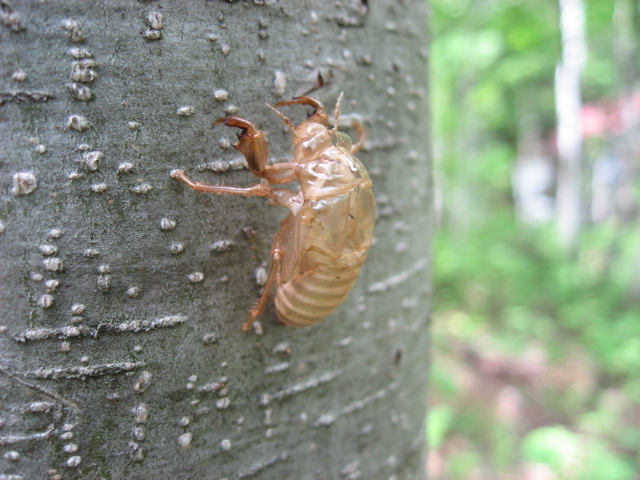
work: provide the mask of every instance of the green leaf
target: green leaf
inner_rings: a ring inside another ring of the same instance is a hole
[[[454,412],[452,408],[447,406],[438,406],[431,409],[428,414],[427,421],[427,441],[430,449],[436,450],[440,447],[452,424],[454,417]]]
[[[577,459],[580,449],[579,436],[562,426],[554,426],[552,427],[542,427],[532,431],[523,439],[523,458],[527,461],[546,464],[552,468],[555,472],[560,472],[569,464]]]

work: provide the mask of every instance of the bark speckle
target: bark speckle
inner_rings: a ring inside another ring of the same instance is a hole
[[[135,426],[132,430],[132,438],[137,441],[141,441],[145,440],[146,436],[146,432],[144,428],[141,426]]]
[[[253,322],[252,326],[253,330],[256,335],[261,335],[264,333],[264,329],[261,322],[258,320],[257,320]]]
[[[27,75],[25,71],[21,70],[16,70],[11,74],[11,79],[15,81],[22,82],[26,80],[27,79]]]
[[[3,0],[0,4],[0,24],[7,28],[14,33],[19,32],[26,30],[26,27],[23,20],[21,15],[18,12],[14,11],[12,4],[7,0]]]
[[[218,339],[219,338],[217,334],[213,333],[206,333],[202,338],[202,343],[206,345],[209,345],[215,343]]]
[[[58,280],[53,279],[49,279],[44,282],[45,289],[50,293],[56,292],[55,291],[59,285],[60,284]]]
[[[40,297],[37,302],[38,306],[44,309],[49,308],[54,305],[54,298],[52,295],[46,294]]]
[[[93,68],[97,66],[97,62],[92,58],[85,58],[78,61],[73,62],[71,68],[70,77],[69,77],[72,82],[76,82],[89,83],[94,82],[98,78],[98,74]]]
[[[178,425],[185,427],[189,425],[190,424],[190,420],[189,417],[188,417],[184,416],[186,417],[181,417],[178,422]]]
[[[273,353],[283,353],[288,355],[291,354],[291,348],[289,343],[285,342],[282,342],[275,345],[272,350]]]
[[[160,219],[160,228],[165,231],[173,230],[177,225],[177,221],[164,217]]]
[[[47,244],[43,244],[38,247],[41,254],[45,256],[48,256],[53,255],[57,253],[57,247],[54,245]]]
[[[330,382],[337,378],[341,372],[337,371],[327,372],[316,378],[316,377],[300,382],[270,394],[269,393],[265,393],[260,396],[259,405],[266,406],[273,402],[274,400],[279,401],[317,387]]]
[[[234,105],[226,105],[224,109],[225,114],[230,115],[235,115],[237,114],[239,110],[238,106]]]
[[[66,128],[80,132],[82,132],[90,128],[91,124],[87,117],[77,114],[75,114],[68,117],[66,123]]]
[[[227,239],[223,239],[215,242],[210,246],[211,253],[221,253],[229,251],[235,247],[235,242]]]
[[[183,434],[178,437],[178,445],[179,445],[181,449],[185,450],[190,448],[193,437],[192,433],[188,432]]]
[[[125,162],[120,164],[119,164],[117,168],[117,174],[127,174],[132,172],[135,166],[131,163]]]
[[[263,264],[255,270],[254,274],[256,283],[259,287],[263,287],[266,285],[268,278],[268,272],[266,264]]]
[[[152,381],[153,375],[149,371],[145,370],[140,373],[138,378],[133,387],[134,391],[138,393],[142,393],[146,391],[149,387]]]
[[[141,445],[135,442],[129,442],[130,454],[130,460],[134,462],[141,462],[146,458],[146,453],[143,449]]]
[[[163,28],[164,17],[162,13],[157,11],[153,11],[148,14],[146,20],[150,28],[154,29],[159,30]]]
[[[269,366],[265,368],[265,374],[273,374],[277,373],[282,372],[288,369],[290,365],[289,362],[282,362],[277,364]]]
[[[198,272],[194,272],[187,275],[189,282],[194,283],[199,283],[203,281],[205,277],[204,273],[202,272],[196,271]]]
[[[8,91],[0,91],[0,106],[1,106],[8,102],[20,103],[27,102],[32,102],[36,103],[41,102],[46,102],[55,96],[50,92],[41,90],[10,90]]]
[[[89,101],[93,99],[93,93],[91,89],[76,82],[71,82],[67,84],[68,91],[73,95],[76,100],[83,101]]]
[[[63,451],[66,453],[76,453],[78,450],[78,445],[73,443],[68,443],[70,444],[65,444],[63,447]]]
[[[82,165],[87,171],[91,172],[95,172],[100,167],[100,163],[104,157],[104,153],[98,150],[92,151],[86,151],[82,153],[81,160]]]
[[[137,286],[132,286],[127,289],[126,294],[128,297],[134,299],[140,297],[142,291],[141,287]]]
[[[152,189],[153,191],[153,186],[150,184],[145,182],[138,185],[132,188],[132,192],[138,195],[144,195],[148,194]]]
[[[62,235],[62,230],[57,228],[52,228],[54,229],[49,230],[48,235],[51,238],[56,239],[61,237]]]
[[[196,109],[192,106],[182,106],[177,109],[176,114],[181,117],[188,117],[194,114]]]
[[[139,425],[142,425],[147,423],[149,413],[148,406],[144,403],[140,403],[136,408],[134,414],[134,422]]]
[[[4,453],[3,457],[7,460],[14,462],[16,462],[20,460],[20,456],[19,452],[15,451],[8,451]]]
[[[274,93],[277,98],[281,98],[284,94],[287,84],[287,78],[284,72],[279,70],[274,71]]]
[[[247,169],[248,167],[245,159],[243,157],[228,161],[216,160],[216,161],[204,164],[201,164],[196,167],[198,171],[212,171],[218,173],[229,171]],[[228,148],[226,146],[226,142],[221,141],[223,148]],[[229,141],[229,148],[231,145]]]
[[[68,53],[74,58],[79,60],[92,57],[93,55],[90,51],[84,48],[77,47],[73,47],[68,50]]]
[[[81,24],[79,21],[72,19],[66,19],[61,22],[62,28],[66,31],[68,39],[74,43],[79,43],[84,42],[85,38],[82,31]]]
[[[42,263],[45,269],[46,270],[55,272],[64,270],[64,264],[61,258],[55,257],[51,257],[43,260]]]
[[[177,255],[185,251],[185,245],[182,243],[175,242],[177,243],[172,243],[169,247],[170,252],[175,255]]]
[[[145,29],[142,35],[145,39],[149,41],[153,41],[160,40],[162,37],[162,32],[163,31],[154,29],[148,28],[146,29]]]
[[[103,193],[108,190],[108,185],[105,183],[98,183],[90,186],[90,190],[95,193]]]
[[[220,102],[224,101],[228,98],[228,94],[227,90],[223,89],[218,89],[214,90],[213,95],[214,99]]]
[[[73,456],[67,459],[66,465],[72,468],[77,467],[80,465],[81,461],[81,457],[79,456]]]
[[[12,178],[13,180],[11,193],[15,196],[22,196],[27,195],[31,193],[37,188],[38,184],[36,177],[32,172],[20,172],[14,174]]]

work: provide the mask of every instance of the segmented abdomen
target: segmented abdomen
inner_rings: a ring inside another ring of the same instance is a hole
[[[317,323],[329,315],[344,301],[355,284],[362,265],[359,263],[348,267],[331,267],[323,265],[317,265],[312,271],[301,274],[295,274],[286,284],[280,285],[277,291],[275,301],[276,312],[280,320],[285,324],[291,326],[305,326]]]

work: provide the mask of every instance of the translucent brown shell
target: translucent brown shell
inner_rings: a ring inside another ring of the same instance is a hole
[[[276,286],[275,305],[276,313],[283,324],[294,326],[310,325],[318,322],[333,312],[346,298],[354,285],[372,242],[375,218],[375,201],[371,188],[371,181],[363,165],[354,155],[362,146],[367,135],[359,121],[351,121],[359,139],[353,146],[349,137],[337,130],[341,95],[335,109],[335,127],[330,130],[327,125],[328,118],[322,103],[309,97],[302,97],[276,104],[275,107],[299,104],[313,106],[314,112],[307,120],[298,126],[278,112],[282,119],[292,130],[294,141],[293,159],[289,162],[269,165],[267,143],[263,133],[250,122],[238,117],[227,117],[217,122],[242,129],[239,141],[235,148],[245,156],[251,172],[265,181],[251,187],[212,186],[193,181],[181,170],[173,170],[172,176],[198,191],[210,193],[268,197],[291,211],[274,238],[271,254],[272,264],[263,294],[250,311],[249,319],[242,325],[245,331],[265,309],[271,289]],[[272,186],[298,180],[300,186],[299,193]]]

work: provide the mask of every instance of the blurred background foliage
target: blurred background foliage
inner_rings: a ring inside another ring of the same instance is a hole
[[[431,412],[427,421],[430,447],[429,474],[431,480],[519,479],[640,480],[640,227],[638,206],[640,181],[639,0],[577,0],[584,9],[584,40],[587,56],[581,75],[580,129],[582,134],[579,235],[569,243],[560,233],[559,174],[564,167],[557,148],[558,112],[555,76],[563,55],[562,0],[432,0],[432,104],[436,186],[435,297]]]

